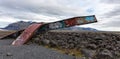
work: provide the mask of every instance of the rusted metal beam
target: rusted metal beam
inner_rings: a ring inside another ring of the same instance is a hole
[[[22,33],[12,44],[13,45],[18,45],[16,46],[22,45],[28,41],[34,34],[37,29],[42,26],[42,23],[36,23],[34,24],[33,24],[29,26],[27,26],[29,27],[25,29]]]
[[[90,15],[92,16],[88,16],[76,17],[71,18],[62,20],[61,21],[53,22],[45,24],[41,23],[36,23],[31,25],[23,31],[23,33],[11,44],[14,45],[18,45],[16,46],[21,45],[22,45],[28,41],[30,39],[31,39],[34,33],[36,34],[36,30],[37,31],[40,33],[42,31],[52,30],[57,29],[69,27],[77,25],[81,25],[86,24],[97,22],[97,20],[95,16],[96,15]]]

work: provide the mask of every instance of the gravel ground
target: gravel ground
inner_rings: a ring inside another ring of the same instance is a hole
[[[0,59],[75,59],[75,57],[63,54],[53,50],[40,46],[34,44],[19,46],[13,46],[9,45],[11,44],[13,40],[11,39],[3,39],[5,40],[0,40]]]
[[[7,46],[12,44],[11,43],[16,39],[2,39],[4,40],[0,40],[0,47],[2,46],[6,46],[5,45]]]
[[[41,33],[35,37],[27,44],[22,46],[13,46],[9,45],[13,42],[14,39],[8,39],[0,40],[0,59],[87,59],[85,58],[92,59],[120,59],[120,36],[118,32],[117,34],[113,32],[98,32],[82,31],[70,31],[62,30],[64,31],[58,30],[52,30],[54,31],[50,31],[42,33]],[[71,49],[76,49],[76,51],[81,53],[85,56],[80,58],[79,57],[75,58],[74,56],[76,56],[73,52],[72,55],[75,55],[73,56],[67,55],[65,55],[69,53],[64,54],[60,53],[57,51],[47,48],[46,48],[40,45],[44,45],[52,47],[52,48],[55,47],[62,49],[67,49],[65,50],[69,52],[69,49],[71,52]]]

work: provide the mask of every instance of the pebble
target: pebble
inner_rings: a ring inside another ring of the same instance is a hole
[[[8,56],[12,56],[12,53],[9,53],[9,52],[5,55]]]

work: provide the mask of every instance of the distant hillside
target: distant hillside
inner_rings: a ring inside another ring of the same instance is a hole
[[[0,29],[1,32],[3,29]]]
[[[8,27],[6,27],[2,29],[11,30],[19,30],[27,28],[28,26],[34,23],[37,23],[35,22],[28,22],[21,21],[13,23],[12,23],[7,26]],[[89,28],[77,27],[73,27],[75,26],[67,28],[59,29],[60,30],[87,30],[90,31],[88,30],[93,31],[97,31],[97,30],[93,28]]]
[[[93,28],[89,28],[79,27],[71,27],[67,28],[63,28],[62,30],[83,30],[94,31],[98,31],[98,30]]]
[[[32,22],[28,21],[30,22],[19,21],[19,22],[12,23],[7,26],[8,27],[6,27],[2,29],[11,30],[19,30],[27,28],[28,26],[36,22]]]

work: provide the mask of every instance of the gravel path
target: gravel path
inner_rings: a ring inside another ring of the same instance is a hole
[[[10,46],[10,45],[13,40],[11,40],[5,39],[7,40],[3,39],[5,40],[0,40],[0,59],[76,59],[72,56],[67,56],[69,55],[62,54],[56,51],[50,49],[44,48],[44,47],[31,44],[31,45],[17,46]]]
[[[11,43],[15,40],[13,39],[2,39],[4,40],[0,40],[0,47],[4,45],[11,45]]]

